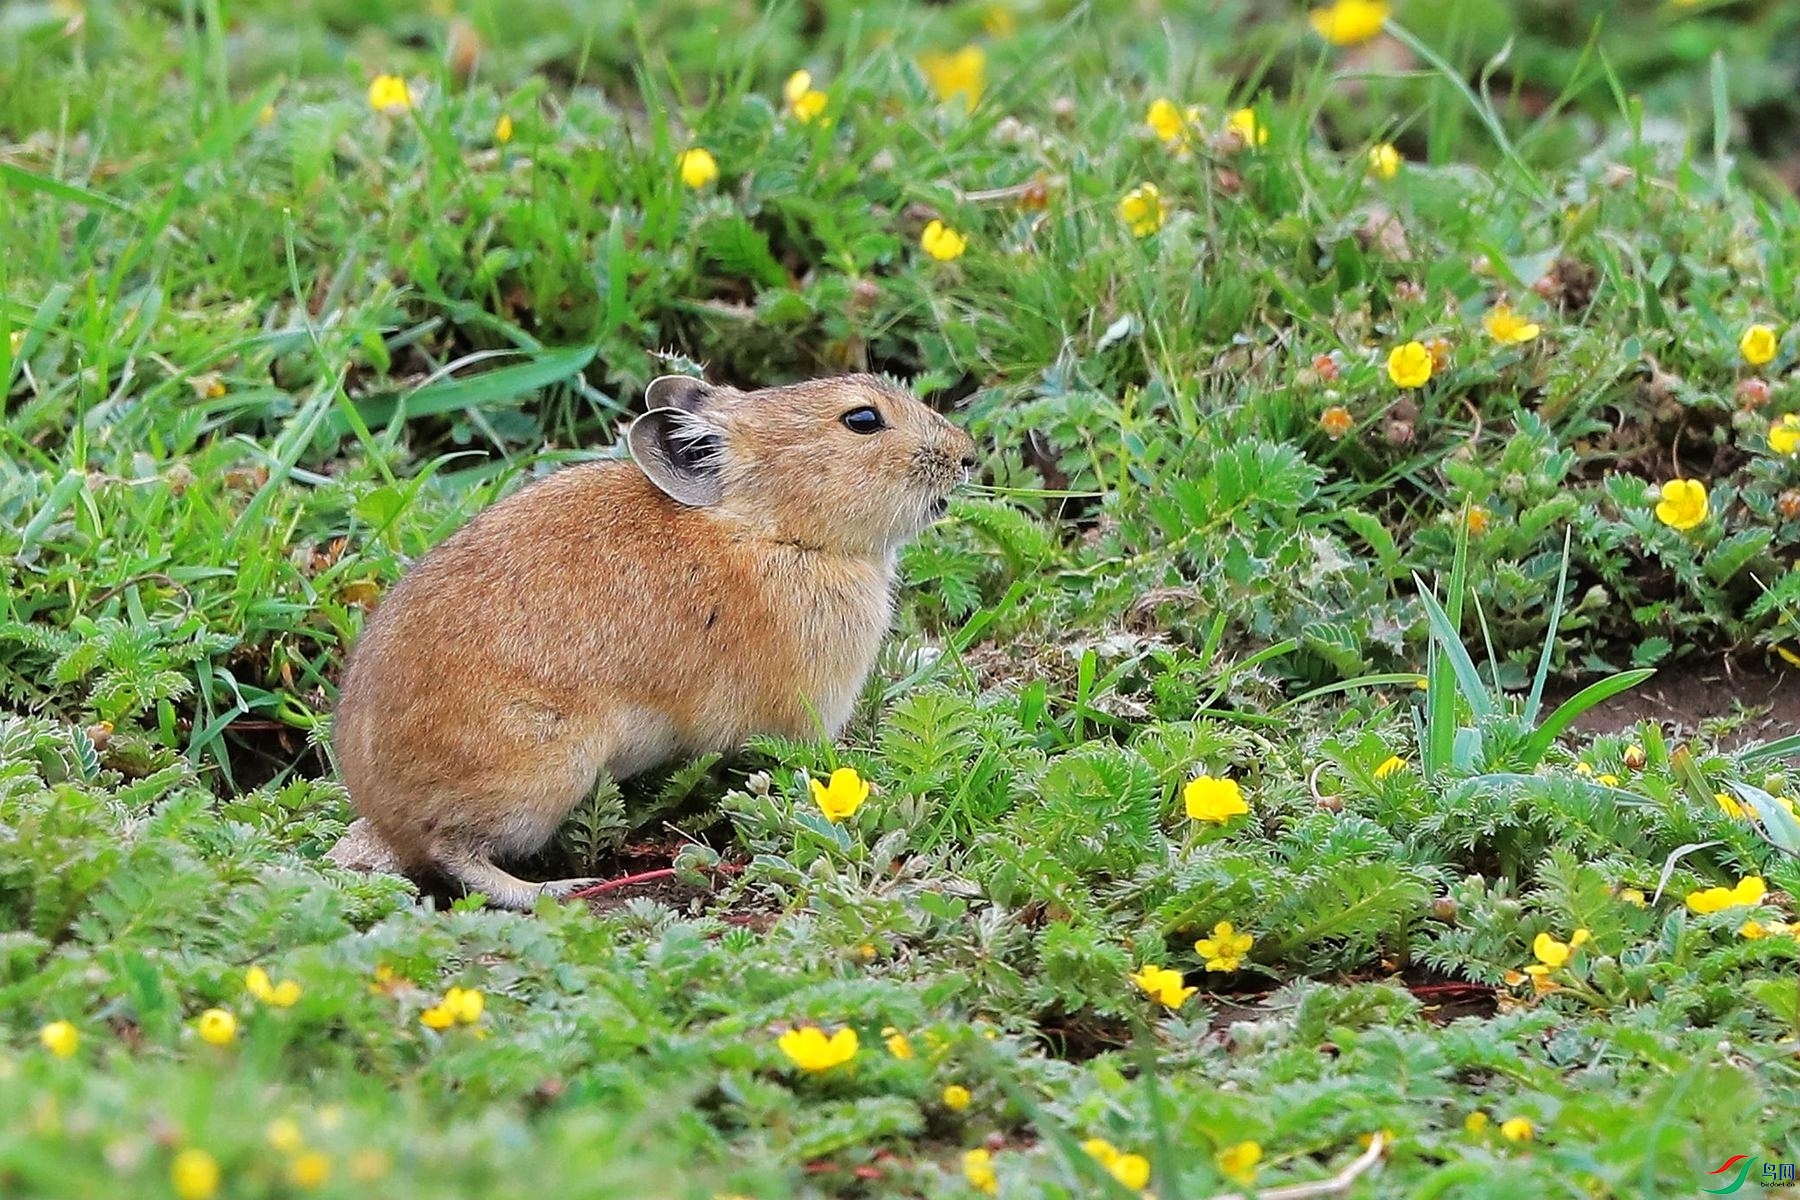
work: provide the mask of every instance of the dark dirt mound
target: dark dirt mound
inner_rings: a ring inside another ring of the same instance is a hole
[[[1742,747],[1800,732],[1800,670],[1770,671],[1746,668],[1727,660],[1665,668],[1641,685],[1588,711],[1575,725],[1584,732],[1596,734],[1618,733],[1643,720],[1655,721],[1676,734],[1706,733],[1721,746]],[[1560,703],[1591,680],[1549,687],[1548,703]]]

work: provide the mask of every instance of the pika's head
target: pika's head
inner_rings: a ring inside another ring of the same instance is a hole
[[[896,384],[871,375],[852,375],[748,392],[712,385],[691,377],[666,376],[653,381],[645,394],[650,409],[632,424],[627,439],[633,459],[662,491],[683,505],[717,508],[777,539],[845,554],[888,555],[944,513],[951,490],[967,479],[977,460],[969,436]]]

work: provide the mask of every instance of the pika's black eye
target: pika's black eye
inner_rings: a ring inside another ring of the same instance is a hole
[[[871,407],[859,407],[844,413],[840,419],[846,428],[858,434],[873,434],[885,428],[886,424],[878,411]]]

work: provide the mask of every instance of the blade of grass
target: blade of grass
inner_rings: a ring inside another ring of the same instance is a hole
[[[1492,107],[1481,100],[1455,68],[1407,29],[1391,19],[1385,24],[1388,32],[1441,75],[1450,86],[1461,96],[1488,131],[1506,162],[1513,167],[1533,197],[1541,203],[1550,204],[1553,198],[1515,149]]]
[[[1556,738],[1578,717],[1592,707],[1645,681],[1656,673],[1653,668],[1641,668],[1619,673],[1590,685],[1562,703],[1526,741],[1521,750],[1526,766],[1533,766],[1542,758]]]
[[[1565,602],[1572,534],[1572,527],[1565,527],[1564,545],[1557,587],[1545,636],[1545,640],[1522,717],[1527,725],[1535,724],[1541,705],[1543,691],[1552,659],[1557,631]]]

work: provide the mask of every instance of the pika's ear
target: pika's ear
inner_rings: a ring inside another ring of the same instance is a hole
[[[722,492],[721,475],[723,444],[720,432],[697,415],[674,407],[655,407],[636,419],[627,432],[627,444],[633,459],[658,488],[680,504],[701,508],[719,503]]]
[[[705,380],[685,375],[664,375],[653,380],[646,386],[645,401],[647,409],[671,408],[690,413],[699,412],[713,398],[713,389]]]

